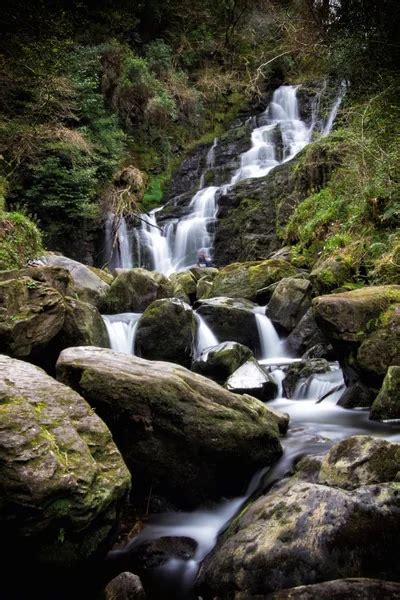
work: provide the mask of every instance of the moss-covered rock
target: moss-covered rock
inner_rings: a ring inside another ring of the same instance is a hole
[[[273,324],[282,330],[288,332],[292,331],[297,324],[311,306],[311,301],[312,285],[307,279],[293,278],[283,278],[277,285],[273,292],[267,308],[267,316],[272,320]]]
[[[310,279],[314,287],[318,294],[326,294],[341,287],[345,284],[353,280],[356,272],[356,266],[351,258],[340,255],[336,256],[332,256],[321,261],[317,262],[310,274]]]
[[[138,321],[135,340],[136,355],[151,360],[163,360],[190,367],[192,359],[196,329],[196,322],[194,314],[189,305],[175,298],[157,300],[148,306]]]
[[[205,320],[219,341],[234,341],[250,348],[253,353],[257,353],[259,348],[259,336],[255,316],[253,311],[255,306],[252,302],[236,298],[217,297],[199,301],[199,307],[197,311]]]
[[[19,279],[23,277],[28,277],[47,286],[55,289],[64,296],[73,293],[73,281],[69,271],[63,267],[38,265],[36,266],[31,266],[16,270],[0,271],[0,281],[4,281],[12,279]]]
[[[370,418],[376,420],[381,421],[393,419],[400,419],[400,366],[392,366],[388,368],[381,390],[371,406]]]
[[[0,486],[1,490],[0,513],[2,539],[9,551],[28,556],[29,560],[63,565],[76,563],[94,556],[109,538],[117,519],[119,506],[130,487],[130,476],[107,428],[82,397],[66,386],[49,377],[38,367],[0,355],[1,380],[0,393],[1,432],[0,439]]]
[[[398,480],[397,476],[400,471],[400,444],[394,444],[382,439],[361,435],[352,437],[335,444],[325,456],[321,466],[319,477],[319,482],[326,485],[348,489],[354,489],[361,486]]]
[[[172,297],[173,293],[173,287],[170,281],[164,275],[141,268],[124,270],[119,273],[109,288],[101,304],[101,312],[107,313],[142,312],[153,302],[158,299]]]
[[[375,320],[393,304],[400,303],[400,285],[390,286],[371,286],[343,293],[333,294],[317,297],[313,302],[313,311],[318,324],[326,335],[332,339],[353,342],[360,342],[368,327]]]
[[[265,287],[286,277],[290,277],[296,274],[297,270],[288,261],[281,259],[270,259],[272,260],[238,263],[234,263],[220,270],[214,280],[209,297],[226,296],[233,298],[245,298],[251,300],[255,300],[257,296],[257,291]]]
[[[377,320],[378,329],[366,335],[357,352],[357,363],[362,370],[379,378],[384,376],[389,366],[400,366],[400,304],[394,305]]]
[[[191,304],[195,301],[196,297],[197,284],[197,280],[194,274],[189,271],[184,272],[174,273],[169,277],[172,285],[172,296],[179,299],[183,301]]]
[[[135,478],[136,497],[147,497],[150,489],[152,494],[168,498],[178,506],[193,506],[208,498],[237,493],[248,479],[259,467],[272,464],[281,453],[276,419],[262,403],[247,396],[246,401],[215,383],[180,366],[168,363],[146,361],[137,357],[102,349],[82,347],[66,349],[60,356],[57,367],[59,379],[72,386],[82,394],[111,428],[116,442]]]
[[[43,252],[42,241],[41,235],[37,227],[27,216],[17,212],[3,212],[1,204],[0,207],[0,270],[9,269],[16,269],[20,268],[30,259],[37,256]]]
[[[64,323],[65,311],[64,299],[58,291],[27,277],[0,282],[0,351],[16,357],[28,357],[32,352],[44,349],[47,345],[61,329]]]
[[[192,363],[191,370],[212,379],[218,383],[223,384],[233,372],[253,356],[252,351],[247,347],[241,344],[234,342],[224,342],[219,345],[206,350]]]

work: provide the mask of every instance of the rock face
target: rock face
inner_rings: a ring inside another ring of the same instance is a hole
[[[272,399],[276,396],[277,390],[277,385],[269,375],[262,369],[254,358],[251,358],[236,370],[229,378],[226,383],[226,388],[230,391],[240,394],[248,394],[257,398],[263,401],[267,401]]]
[[[291,350],[297,355],[301,355],[312,348],[320,344],[326,346],[328,342],[316,322],[312,311],[310,308],[301,319],[289,336],[286,338],[286,344],[290,350]]]
[[[102,312],[107,313],[142,312],[155,300],[172,296],[173,287],[171,283],[164,275],[141,268],[125,270],[120,272],[110,287],[102,301],[101,308]]]
[[[285,277],[291,277],[297,273],[296,268],[286,261],[282,259],[270,259],[272,260],[238,263],[234,263],[220,270],[213,282],[209,297],[227,296],[233,298],[244,298],[255,301],[257,296],[257,291]]]
[[[180,364],[190,367],[192,358],[196,327],[196,323],[193,311],[189,305],[177,299],[164,299],[153,302],[145,311],[139,320],[137,325],[135,345],[137,355],[150,360],[163,360]]]
[[[225,390],[215,383],[182,367],[170,363],[150,362],[137,357],[102,349],[90,348],[71,348],[61,353],[57,370],[59,379],[72,386],[84,396],[111,428],[114,438],[134,476],[136,493],[146,498],[151,487],[153,494],[169,499],[176,505],[187,507],[197,505],[206,499],[237,493],[248,479],[259,467],[270,464],[281,454],[276,417],[258,400],[248,397],[244,400],[240,397]]]
[[[73,281],[73,292],[77,295],[80,300],[94,304],[98,307],[101,300],[106,293],[109,287],[105,282],[88,267],[81,263],[63,256],[50,254],[38,259],[45,265],[61,267],[69,271]]]
[[[376,420],[381,421],[393,419],[400,419],[400,366],[393,366],[388,368],[381,390],[371,406],[370,418]]]
[[[234,341],[248,347],[256,354],[259,348],[259,336],[255,316],[253,312],[255,305],[251,302],[241,299],[234,299],[223,297],[218,297],[200,301],[197,312],[203,317],[219,341]]]
[[[254,355],[249,348],[241,344],[234,342],[224,342],[204,352],[192,363],[191,370],[212,379],[218,383],[223,384],[233,372],[237,370],[240,366]]]
[[[400,522],[398,494],[399,486],[392,463],[398,460],[399,445],[357,436],[335,445],[324,459],[319,482],[303,481],[295,476],[283,482],[269,493],[248,506],[222,536],[215,550],[206,557],[198,577],[198,593],[206,600],[213,598],[234,599],[268,598],[271,592],[299,586],[352,577],[370,577],[380,579],[397,579],[399,558],[398,533]],[[378,456],[386,461],[390,456],[389,467],[380,471],[375,462]],[[353,474],[352,490],[336,487],[343,482],[347,485]],[[363,458],[353,466],[354,453],[361,450]]]
[[[275,326],[286,332],[291,332],[311,306],[311,297],[312,287],[311,282],[305,279],[291,278],[283,278],[277,285],[273,293],[267,309],[267,315],[271,320]]]
[[[44,349],[49,342],[61,329],[64,323],[65,309],[64,299],[58,291],[43,284],[26,277],[18,279],[6,280],[0,284],[0,351],[16,357],[28,357],[32,352]]]
[[[2,500],[0,506],[2,539],[10,552],[27,553],[32,561],[55,563],[62,565],[71,564],[92,557],[107,540],[115,524],[119,506],[130,487],[130,476],[107,428],[82,397],[64,385],[52,379],[36,366],[0,355],[1,380],[0,392],[1,427],[0,432],[0,484]]]

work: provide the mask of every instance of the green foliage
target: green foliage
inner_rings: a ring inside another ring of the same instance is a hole
[[[4,270],[18,268],[22,267],[28,259],[40,255],[43,251],[41,235],[35,224],[26,216],[19,212],[0,212],[0,270]]]

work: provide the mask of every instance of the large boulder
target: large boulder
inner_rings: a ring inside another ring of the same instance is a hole
[[[352,281],[356,273],[356,266],[351,259],[337,255],[317,262],[310,274],[310,278],[313,285],[318,294],[326,294],[341,287],[345,284]]]
[[[194,274],[189,271],[185,271],[171,274],[169,278],[172,286],[172,296],[179,299],[192,304],[196,300],[197,280]]]
[[[287,347],[296,355],[300,356],[314,347],[320,345],[327,346],[328,342],[318,325],[314,317],[312,309],[309,309],[302,318],[287,338],[286,343]]]
[[[370,418],[375,420],[382,421],[394,419],[400,419],[400,366],[393,366],[388,368],[382,387],[378,395],[371,406]]]
[[[270,598],[267,594],[301,585],[308,585],[341,578],[368,577],[379,579],[398,579],[398,561],[400,557],[398,534],[400,523],[398,494],[399,485],[393,463],[399,452],[399,444],[388,444],[382,455],[368,437],[366,443],[356,438],[355,442],[333,446],[326,459],[330,472],[335,471],[335,478],[326,477],[323,463],[321,479],[327,483],[302,480],[296,476],[282,482],[268,494],[247,505],[222,536],[215,549],[205,558],[198,577],[198,593],[206,600],[217,598]],[[390,466],[379,475],[379,468],[375,461],[391,457]],[[357,461],[356,448],[362,448],[362,460]],[[344,489],[335,486],[343,484],[356,489]],[[354,474],[354,481],[349,485],[349,480]],[[352,466],[354,458],[358,463]]]
[[[34,352],[43,350],[50,341],[62,328],[65,315],[65,304],[62,295],[55,289],[27,277],[17,279],[7,280],[0,283],[0,351],[16,357],[28,357]]]
[[[204,319],[220,342],[227,341],[234,341],[250,348],[254,353],[258,352],[260,344],[258,331],[254,312],[255,304],[246,300],[235,298],[218,297],[205,300],[200,300],[198,303],[199,307],[197,311]]]
[[[281,453],[276,417],[258,400],[248,397],[244,400],[239,396],[229,392],[217,384],[178,365],[162,362],[152,362],[104,349],[83,347],[66,349],[60,356],[57,367],[58,377],[81,393],[110,427],[116,442],[135,478],[136,497],[146,497],[149,493],[167,498],[179,506],[187,507],[196,505],[207,499],[238,493],[251,474],[261,467],[273,463]]]
[[[130,572],[123,572],[109,582],[104,590],[104,600],[145,600],[146,596],[145,592],[140,579],[138,576]]]
[[[25,267],[17,270],[4,271],[0,271],[0,281],[4,281],[14,279],[18,279],[23,277],[27,277],[33,280],[41,283],[48,287],[54,288],[63,295],[66,295],[73,292],[73,281],[69,271],[63,267],[55,266],[46,266],[38,264],[39,265]]]
[[[340,600],[376,600],[380,599],[389,600],[394,600],[400,598],[400,583],[367,578],[345,578],[304,586],[300,586],[275,592],[262,597],[258,595],[254,597],[244,596],[240,593],[235,596],[235,600]]]
[[[267,372],[263,370],[256,360],[253,357],[238,368],[229,378],[226,382],[225,387],[230,391],[240,394],[248,394],[258,398],[263,401],[267,401],[272,399],[276,396],[278,387],[276,383]]]
[[[211,289],[209,293],[209,297],[227,296],[233,298],[244,298],[255,301],[257,297],[257,291],[286,277],[295,276],[298,270],[285,260],[281,259],[269,259],[271,260],[238,263],[234,263],[220,270],[215,278]]]
[[[155,271],[151,271],[141,268],[126,270],[121,270],[111,285],[101,304],[101,312],[108,313],[142,312],[154,301],[158,299],[172,297],[173,293],[173,286],[169,280],[163,275]]]
[[[295,278],[283,278],[277,285],[273,293],[267,308],[267,315],[276,327],[286,332],[291,332],[311,306],[311,301],[312,285],[307,279]]]
[[[189,366],[191,365],[196,329],[196,322],[194,314],[189,305],[177,299],[162,299],[154,302],[146,309],[138,321],[135,340],[135,347],[137,355],[150,360],[163,360]]]
[[[61,267],[69,271],[73,281],[73,285],[72,290],[80,300],[94,304],[98,306],[109,288],[108,284],[87,266],[79,262],[63,256],[55,254],[48,254],[38,260],[44,265]]]
[[[207,349],[192,363],[191,370],[195,372],[210,378],[221,384],[225,383],[229,376],[254,355],[248,347],[236,342],[224,342],[214,347]]]
[[[0,487],[1,491],[0,516],[2,539],[9,553],[26,557],[28,562],[56,563],[63,565],[76,563],[94,556],[108,539],[115,525],[119,508],[130,486],[130,476],[106,426],[79,394],[48,376],[38,367],[1,355],[0,405],[1,415],[0,440]]]
[[[377,322],[377,329],[371,333],[366,335],[361,344],[357,352],[357,364],[361,370],[376,380],[383,377],[386,373],[389,366],[400,366],[400,304],[396,305],[392,305],[387,311],[386,310]]]
[[[361,338],[366,331],[368,325],[380,316],[390,305],[400,303],[400,285],[367,287],[347,292],[322,296],[314,299],[313,304],[314,316],[324,333],[334,340],[353,342],[360,342]]]

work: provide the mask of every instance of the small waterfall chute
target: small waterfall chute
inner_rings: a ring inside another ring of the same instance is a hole
[[[104,320],[109,338],[111,349],[115,351],[122,352],[130,354],[134,354],[135,337],[138,321],[141,316],[141,313],[120,313],[122,314],[110,315],[102,315],[103,320]]]
[[[116,215],[110,211],[107,215],[105,227],[106,231],[106,256],[108,264],[113,268],[133,268],[132,245],[132,235],[129,229],[126,221],[123,215]]]
[[[214,346],[217,346],[219,342],[214,334],[202,316],[197,313],[194,313],[195,315],[197,325],[196,338],[196,355],[199,356],[207,349]]]

